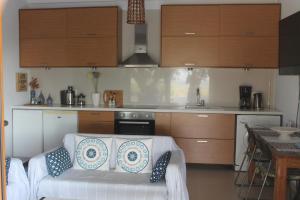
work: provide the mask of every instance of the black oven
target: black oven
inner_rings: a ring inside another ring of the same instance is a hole
[[[116,112],[115,115],[115,134],[134,135],[154,135],[155,133],[155,114],[151,112]]]

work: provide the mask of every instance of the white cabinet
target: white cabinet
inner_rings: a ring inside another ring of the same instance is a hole
[[[248,145],[248,140],[247,142],[248,136],[247,131],[244,124],[246,123],[250,127],[265,127],[280,126],[281,122],[281,116],[279,115],[237,115],[236,128],[236,141],[235,162],[235,170],[239,170],[240,165],[242,162],[243,157],[245,152]],[[245,171],[246,169],[247,164],[244,164],[243,169],[241,170]]]
[[[78,124],[77,113],[76,111],[44,111],[43,114],[43,122],[44,144],[44,151],[47,151],[63,144],[63,140],[64,136],[68,133],[76,133]]]
[[[13,157],[31,157],[38,154],[43,152],[43,140],[42,111],[38,110],[13,110]]]

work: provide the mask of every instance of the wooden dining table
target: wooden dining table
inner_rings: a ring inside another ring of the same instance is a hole
[[[254,134],[255,138],[268,147],[271,151],[273,160],[276,164],[275,169],[275,175],[276,173],[275,179],[273,197],[274,200],[287,200],[287,175],[288,169],[300,169],[300,133],[286,133],[275,131],[269,128],[250,128],[252,134]]]

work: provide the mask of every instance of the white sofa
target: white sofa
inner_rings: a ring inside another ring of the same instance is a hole
[[[133,174],[117,172],[113,170],[116,164],[115,160],[116,154],[115,142],[113,139],[113,145],[110,163],[111,170],[107,172],[69,169],[58,177],[54,178],[48,175],[45,159],[45,153],[32,158],[29,163],[29,178],[31,193],[30,191],[31,200],[36,200],[43,197],[71,199],[78,200],[166,200],[189,200],[186,184],[186,171],[185,160],[183,152],[176,144],[173,138],[164,136],[142,136],[120,135],[105,135],[101,134],[100,137],[141,138],[153,138],[152,157],[153,165],[164,152],[168,151],[172,151],[171,158],[166,173],[166,181],[155,183],[149,183],[150,174]],[[67,134],[64,139],[64,146],[70,154],[72,162],[74,161],[75,143],[75,134]]]
[[[12,158],[10,162],[10,166],[8,176],[8,183],[6,189],[7,196],[7,200],[28,200],[29,198],[29,184],[27,176],[24,169],[22,161],[18,159],[14,158]]]

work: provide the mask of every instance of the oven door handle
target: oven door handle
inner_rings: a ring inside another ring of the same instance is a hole
[[[119,124],[130,124],[145,125],[149,125],[150,123],[151,122],[147,122],[135,121],[118,121]]]

